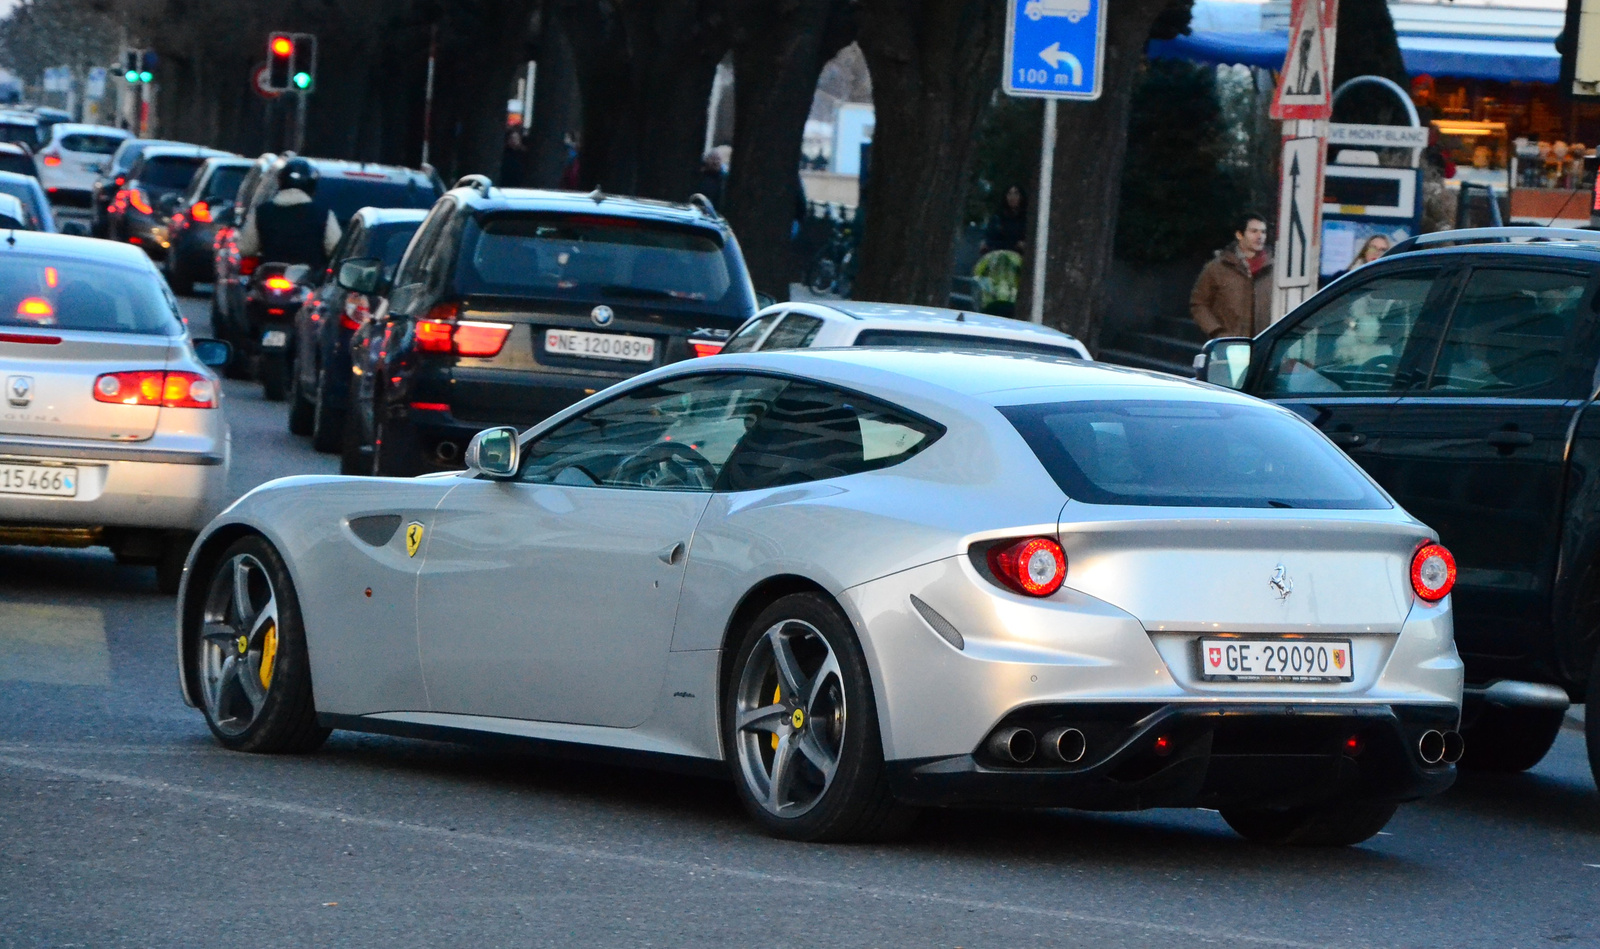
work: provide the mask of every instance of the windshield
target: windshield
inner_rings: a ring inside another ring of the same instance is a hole
[[[174,336],[183,332],[181,323],[156,274],[134,269],[79,260],[58,260],[44,257],[16,256],[0,259],[0,326],[82,330]]]
[[[456,281],[463,293],[565,296],[618,299],[625,302],[672,303],[713,307],[723,312],[748,312],[751,303],[737,258],[716,231],[611,216],[498,214],[472,224],[463,240]]]
[[[176,190],[187,186],[203,159],[196,157],[167,157],[160,156],[151,158],[144,162],[138,176],[139,183],[148,187]]]
[[[313,200],[332,210],[342,227],[346,226],[355,213],[363,207],[429,209],[440,195],[430,185],[420,185],[413,181],[395,183],[385,180],[365,180],[327,175],[319,178]]]
[[[1066,346],[1011,338],[989,337],[977,335],[920,331],[882,330],[862,330],[855,339],[856,346],[935,348],[941,351],[977,351],[982,350],[1051,355],[1072,358],[1081,358],[1077,351]]]
[[[1132,400],[1124,401],[1087,401],[1000,407],[1063,491],[1074,500],[1095,504],[1336,509],[1384,509],[1391,506],[1353,462],[1302,420],[1273,407],[1176,401]]]
[[[68,151],[100,155],[112,155],[122,143],[123,139],[119,137],[81,133],[75,133],[61,137],[61,147]]]

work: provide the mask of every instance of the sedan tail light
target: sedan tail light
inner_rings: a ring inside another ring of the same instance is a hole
[[[1045,537],[1033,537],[1010,541],[1002,541],[988,548],[986,555],[987,565],[995,578],[1005,587],[1029,596],[1046,597],[1056,592],[1064,582],[1067,570],[1067,561],[1063,550],[1055,540]]]
[[[189,217],[194,221],[200,223],[210,223],[214,217],[212,210],[207,202],[201,201],[191,206],[189,213]]]
[[[62,160],[59,154],[49,153],[45,153],[42,157],[43,164],[48,167],[57,167],[62,164]]]
[[[127,203],[134,209],[145,215],[153,214],[154,209],[144,192],[136,187],[125,191]]]
[[[1457,570],[1453,555],[1444,547],[1435,543],[1425,543],[1416,550],[1411,564],[1410,575],[1413,588],[1418,597],[1429,602],[1437,602],[1449,594],[1456,580]]]
[[[283,293],[291,291],[295,289],[296,285],[292,280],[282,276],[274,276],[267,278],[264,282],[265,288],[276,293]]]
[[[116,404],[209,409],[217,407],[215,382],[209,377],[194,373],[177,371],[146,370],[103,374],[97,378],[94,385],[94,397],[96,401]]]

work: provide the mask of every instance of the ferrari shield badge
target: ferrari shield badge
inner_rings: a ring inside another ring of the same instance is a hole
[[[406,548],[408,557],[415,557],[424,534],[424,526],[419,522],[412,522],[406,526],[405,537]]]

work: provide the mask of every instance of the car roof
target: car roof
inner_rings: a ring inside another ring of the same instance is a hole
[[[0,254],[16,253],[92,262],[116,264],[132,267],[144,271],[153,271],[153,266],[145,252],[137,246],[87,237],[32,231],[8,231],[5,238],[0,240]]]
[[[693,204],[607,194],[600,191],[584,192],[544,189],[504,188],[491,186],[486,189],[458,183],[449,193],[458,197],[470,208],[486,211],[542,211],[604,215],[682,224],[725,230],[728,226],[723,219]]]
[[[28,157],[32,157],[32,152],[24,146],[16,143],[4,142],[0,142],[0,152],[15,152]]]
[[[131,132],[112,126],[86,123],[58,122],[53,125],[54,134],[59,136],[69,134],[96,134],[125,139],[132,138]]]
[[[366,207],[359,210],[356,215],[364,221],[368,227],[373,227],[395,224],[420,223],[429,213],[429,209],[411,209]]]
[[[379,180],[400,184],[413,180],[420,180],[432,184],[426,171],[402,166],[303,156],[299,156],[312,164],[320,176],[334,175],[354,180]],[[278,162],[287,162],[287,157],[279,156]]]
[[[139,156],[141,161],[148,162],[155,159],[166,158],[204,159],[214,157],[223,157],[230,156],[227,152],[202,146],[180,146],[162,145],[144,149]]]
[[[42,193],[42,188],[39,184],[35,176],[13,172],[0,171],[0,182],[13,182],[21,184],[26,184],[37,189]]]
[[[36,127],[39,123],[37,116],[26,113],[7,111],[0,111],[0,124],[32,125]]]
[[[1118,393],[1133,397],[1259,403],[1254,399],[1226,389],[1157,372],[1086,361],[1074,357],[990,351],[933,351],[922,349],[883,347],[844,347],[719,355],[710,360],[673,364],[678,367],[731,369],[742,368],[785,372],[842,385],[854,383],[868,389],[888,376],[927,384],[995,405],[1099,399]]]
[[[238,167],[245,168],[253,166],[256,160],[243,157],[232,153],[219,152],[206,156],[206,164],[215,167]]]
[[[784,308],[812,312],[818,315],[837,314],[868,326],[885,326],[971,333],[990,331],[1045,337],[1053,342],[1074,339],[1070,335],[1053,328],[1025,321],[958,309],[865,301],[829,300],[776,305],[768,310]]]

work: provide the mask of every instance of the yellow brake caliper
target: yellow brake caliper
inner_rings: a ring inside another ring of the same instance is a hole
[[[778,748],[779,742],[779,737],[775,731],[771,736],[771,747],[774,751]],[[773,704],[779,704],[781,701],[781,685],[775,688]]]
[[[275,661],[276,652],[278,643],[275,624],[269,624],[264,632],[259,677],[263,688],[269,688],[271,682]]]

